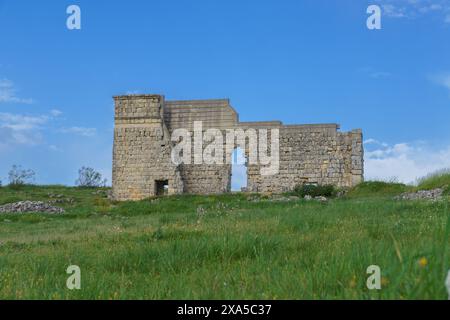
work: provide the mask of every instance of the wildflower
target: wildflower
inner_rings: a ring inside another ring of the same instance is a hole
[[[422,257],[418,262],[420,267],[422,267],[422,268],[427,266],[428,265],[428,261],[426,257]]]

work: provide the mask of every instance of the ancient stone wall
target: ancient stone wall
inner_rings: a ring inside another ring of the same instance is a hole
[[[203,134],[207,129],[218,129],[223,131],[230,128],[234,128],[238,122],[238,115],[234,109],[230,106],[229,100],[225,99],[215,99],[213,100],[196,100],[174,101],[166,101],[164,107],[164,120],[170,132],[180,128],[186,129],[190,131],[192,138],[194,135],[193,128],[194,122],[201,122]],[[184,184],[184,192],[192,194],[215,194],[229,192],[231,188],[231,165],[226,163],[226,156],[224,153],[224,158],[223,165],[197,164],[184,164],[179,167]],[[193,147],[191,153],[194,154]]]
[[[282,192],[290,190],[300,184],[331,184],[342,187],[349,187],[363,181],[363,150],[361,130],[340,132],[337,124],[307,125],[283,125],[280,121],[258,122],[239,122],[238,114],[231,106],[228,100],[209,100],[165,101],[163,96],[155,95],[130,95],[115,97],[115,119],[113,165],[113,198],[119,200],[138,200],[156,195],[159,181],[168,181],[168,194],[192,193],[197,194],[205,194],[229,192],[231,188],[231,165],[226,160],[231,158],[231,153],[224,152],[224,164],[185,164],[175,165],[171,158],[171,151],[174,145],[170,137],[173,131],[180,128],[187,129],[193,137],[193,126],[196,121],[202,122],[203,132],[211,128],[218,129],[225,135],[227,129],[279,129],[279,170],[276,175],[266,176],[261,174],[262,164],[248,164],[248,192]],[[248,145],[247,144],[246,153],[248,157]]]
[[[363,181],[363,161],[362,132],[359,130],[343,133],[337,131],[337,125],[305,125],[303,126],[281,126],[279,136],[279,174],[272,176],[266,176],[260,175],[262,165],[248,165],[248,191],[257,192],[272,192],[277,193],[289,191],[302,184],[333,185],[340,187],[351,187]]]
[[[156,95],[141,95],[137,96],[129,96],[115,97],[115,122],[113,156],[113,198],[117,200],[138,200],[156,195],[156,181],[168,181],[168,194],[178,194],[184,192],[183,183],[179,169],[171,160],[171,146],[169,132],[162,119],[162,107],[164,103],[164,98]]]

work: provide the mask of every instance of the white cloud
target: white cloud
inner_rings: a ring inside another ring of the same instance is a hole
[[[1,150],[8,146],[21,145],[33,145],[42,144],[44,141],[43,136],[44,138],[43,132],[51,128],[51,122],[59,117],[63,113],[59,110],[53,109],[46,114],[32,115],[3,112],[0,112],[0,144]],[[60,132],[77,134],[83,136],[94,136],[97,130],[93,128],[86,128],[74,126],[74,127],[59,129]],[[55,145],[50,145],[49,149],[53,151],[58,151]]]
[[[24,114],[4,112],[0,112],[0,152],[16,146],[33,146],[47,143],[44,138],[45,133],[59,132],[75,134],[86,137],[93,137],[96,133],[96,128],[87,128],[76,126],[66,128],[58,129],[55,128],[55,121],[60,119],[61,111],[56,109],[52,109],[48,113],[35,115]],[[52,151],[61,151],[60,148],[53,144],[48,144],[47,148]]]
[[[372,144],[379,145],[386,147],[388,146],[388,144],[383,142],[381,142],[375,139],[370,138],[370,139],[365,140],[363,143],[368,145]]]
[[[433,75],[429,76],[428,79],[435,84],[447,89],[449,94],[450,94],[450,72],[446,73],[440,73]]]
[[[406,15],[405,8],[399,7],[397,7],[391,4],[384,4],[386,5],[382,5],[383,13],[389,17],[398,18],[406,17]]]
[[[0,151],[12,145],[36,145],[42,142],[42,135],[38,132],[33,132],[26,130],[16,130],[6,127],[0,126]]]
[[[58,117],[62,115],[63,113],[63,112],[57,109],[52,109],[50,112],[50,114],[54,117]]]
[[[18,97],[16,94],[17,90],[14,85],[14,84],[11,80],[5,79],[0,79],[0,103],[4,102],[5,103],[14,103],[31,104],[33,103],[33,99],[27,98],[26,99]]]
[[[63,128],[59,131],[61,132],[64,133],[69,133],[83,136],[88,137],[94,136],[96,133],[96,129],[94,128],[89,128],[75,126],[73,127],[67,128]]]
[[[52,151],[58,152],[62,152],[63,150],[57,146],[55,145],[49,145],[48,148]]]
[[[3,147],[14,144],[31,145],[39,144],[42,140],[42,135],[40,131],[43,125],[47,123],[50,118],[46,115],[33,116],[8,113],[0,113],[0,145]]]
[[[437,150],[429,147],[426,143],[422,142],[408,143],[400,143],[392,145],[386,145],[370,142],[378,140],[370,139],[365,142],[366,147],[365,156],[365,178],[368,180],[390,180],[394,178],[400,182],[407,183],[415,183],[417,179],[438,170],[450,167],[450,144],[446,147]],[[373,147],[368,146],[372,144]]]
[[[48,115],[44,115],[32,116],[19,114],[7,113],[0,113],[0,124],[4,127],[8,127],[17,130],[28,130],[33,129],[41,125],[46,123],[49,119]]]
[[[433,13],[437,13],[444,16],[444,21],[448,22],[447,21],[447,17],[444,15],[448,15],[450,11],[450,0],[379,0],[377,1],[383,9],[383,14],[388,17],[393,18],[408,18],[412,19],[417,18],[421,16]]]
[[[445,87],[450,90],[450,73],[446,73],[448,74],[442,74],[432,77],[433,80],[438,84]]]

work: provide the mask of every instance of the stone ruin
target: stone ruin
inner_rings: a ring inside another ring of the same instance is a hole
[[[240,122],[238,114],[227,99],[209,100],[166,101],[163,95],[126,95],[115,97],[115,122],[113,156],[112,198],[119,201],[130,200],[139,200],[163,194],[214,194],[231,192],[232,165],[230,161],[220,164],[175,164],[171,156],[174,144],[170,136],[174,130],[184,128],[194,135],[194,122],[201,121],[203,130],[214,128],[224,131],[231,129],[257,129],[279,129],[279,169],[277,174],[269,176],[261,175],[262,164],[247,164],[247,184],[246,191],[258,193],[266,192],[277,193],[289,191],[302,184],[334,185],[338,187],[351,187],[363,181],[363,150],[362,133],[360,129],[341,133],[337,124],[284,125],[281,121],[255,122]],[[230,152],[225,152],[224,157],[232,158]],[[248,146],[243,154],[248,157]]]

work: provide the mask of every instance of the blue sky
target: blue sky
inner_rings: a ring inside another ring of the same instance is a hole
[[[366,178],[394,178],[407,182],[432,171],[450,166],[450,0],[390,0],[220,1],[203,0],[179,1],[101,1],[46,1],[0,0],[0,179],[5,182],[9,168],[15,163],[35,170],[37,183],[74,184],[79,166],[93,166],[110,179],[113,125],[113,95],[129,93],[161,93],[169,99],[230,98],[242,121],[278,119],[286,123],[307,123],[338,122],[343,130],[362,128],[366,144]],[[366,10],[369,3],[382,6],[382,30],[367,30]],[[66,29],[66,8],[72,4],[80,5],[82,30]]]

